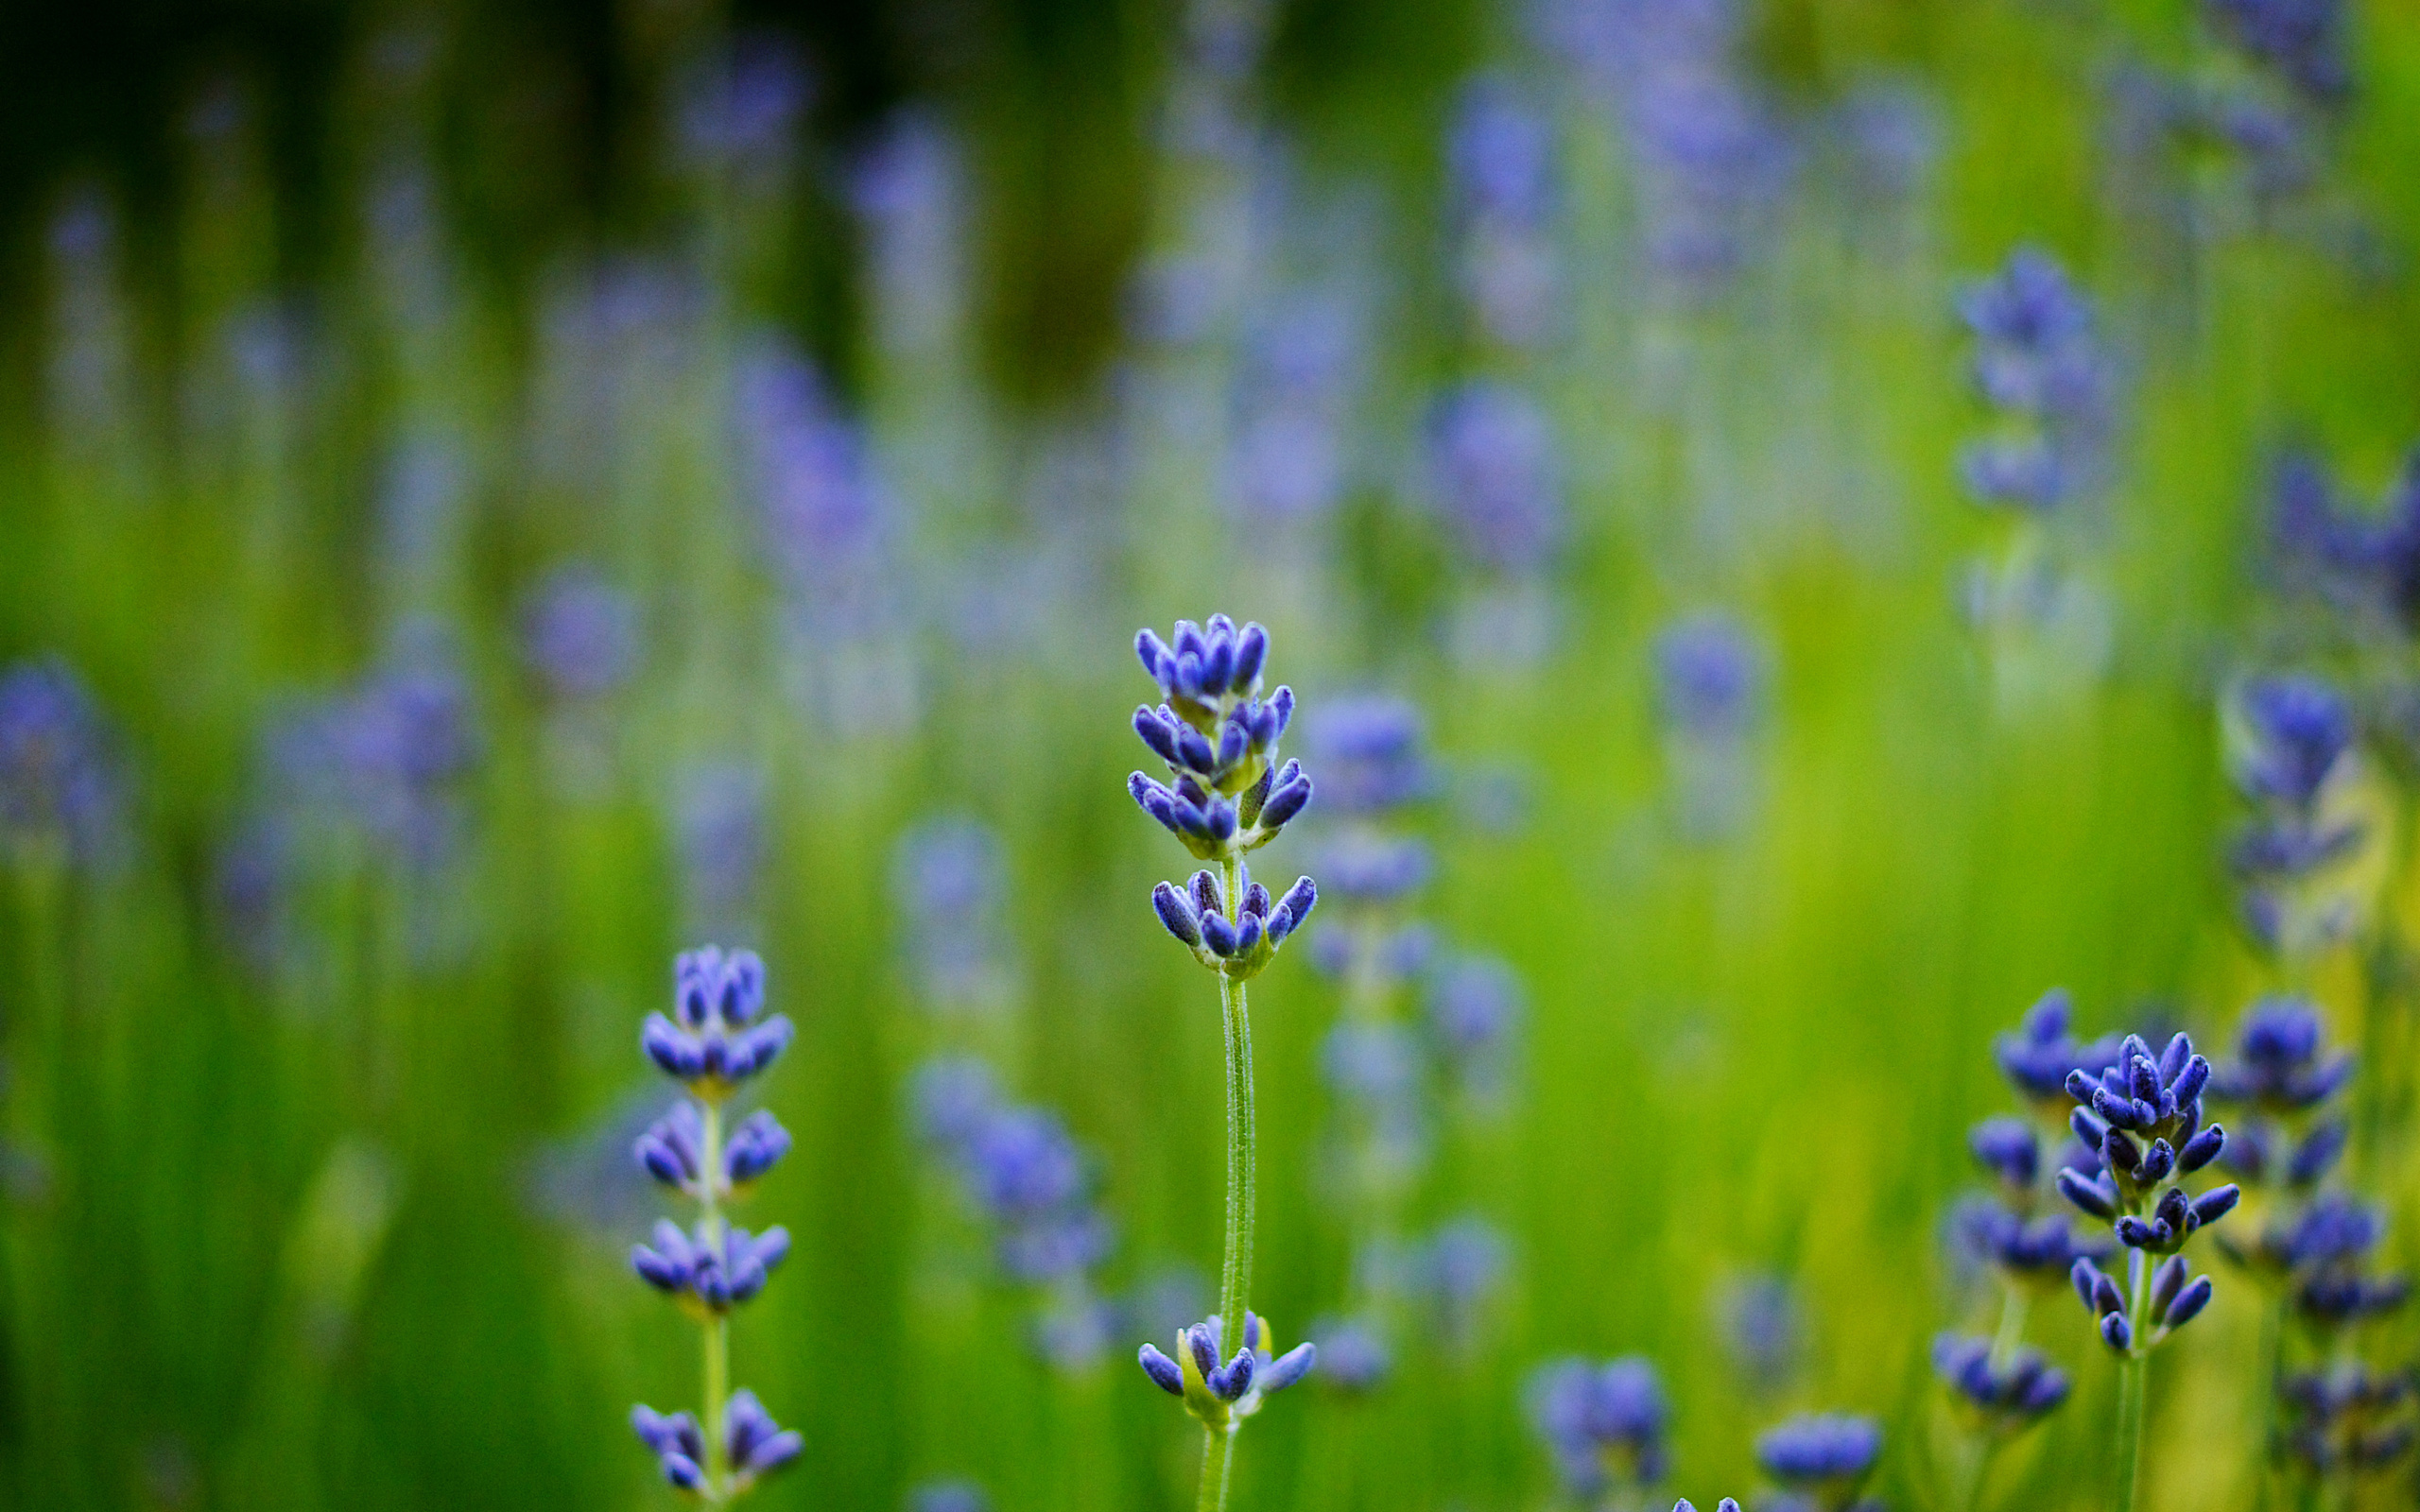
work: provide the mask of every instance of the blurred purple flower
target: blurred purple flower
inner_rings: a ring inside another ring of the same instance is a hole
[[[1430,413],[1426,435],[1430,475],[1465,556],[1484,568],[1516,577],[1541,573],[1550,564],[1564,536],[1562,459],[1551,423],[1533,399],[1517,388],[1491,381],[1477,381],[1443,397]]]
[[[633,674],[638,661],[637,611],[630,596],[590,567],[573,565],[557,569],[541,584],[525,610],[521,626],[523,658],[556,698],[574,699],[600,697],[619,689]]]
[[[54,656],[20,662],[0,675],[0,842],[18,850],[40,843],[64,846],[67,856],[90,863],[103,851],[118,814],[121,788],[111,740],[86,687],[62,660]]]

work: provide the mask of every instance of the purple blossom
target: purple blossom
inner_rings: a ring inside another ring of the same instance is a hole
[[[522,620],[523,657],[555,697],[565,699],[597,698],[616,691],[631,679],[638,661],[637,612],[629,596],[590,567],[574,565],[560,568],[548,576],[530,599]]]
[[[84,684],[60,658],[49,657],[18,663],[0,675],[0,841],[19,849],[41,843],[61,844],[74,858],[89,862],[105,847],[117,814],[120,787],[111,738]]]
[[[997,995],[1003,951],[999,913],[1005,880],[1005,864],[998,836],[989,827],[965,816],[944,816],[925,821],[903,834],[893,853],[892,888],[904,918],[906,937],[925,995],[935,1006],[977,1004]]]
[[[1751,732],[1757,719],[1762,679],[1762,659],[1758,646],[1738,620],[1721,611],[1705,611],[1672,623],[1657,638],[1654,650],[1660,710],[1668,723],[1678,731],[1704,740],[1737,740]]]
[[[1546,1366],[1531,1377],[1528,1390],[1530,1413],[1568,1490],[1576,1497],[1594,1500],[1610,1486],[1647,1487],[1661,1480],[1667,1468],[1669,1410],[1655,1368],[1642,1357],[1631,1356],[1597,1364],[1574,1358]]]
[[[741,926],[753,913],[767,848],[764,782],[754,767],[733,762],[715,762],[691,768],[682,776],[675,810],[675,830],[688,915],[702,927],[717,932]]]
[[[1519,389],[1494,381],[1477,381],[1440,399],[1429,417],[1427,438],[1430,475],[1463,553],[1474,562],[1493,572],[1517,576],[1539,574],[1550,564],[1564,537],[1562,459],[1551,423],[1533,399]]]

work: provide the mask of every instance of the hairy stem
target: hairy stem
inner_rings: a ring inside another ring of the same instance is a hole
[[[2273,1462],[2276,1432],[2278,1379],[2282,1343],[2282,1318],[2286,1303],[2282,1298],[2264,1299],[2256,1364],[2256,1436],[2252,1452],[2256,1512],[2268,1512],[2273,1503],[2274,1475]]]
[[[1253,1231],[1255,1131],[1249,1016],[1245,985],[1221,972],[1219,978],[1225,1056],[1227,1130],[1226,1209],[1219,1302],[1221,1353],[1231,1354],[1242,1345],[1251,1275]],[[1224,1512],[1232,1467],[1235,1426],[1208,1427],[1197,1512]],[[1231,918],[1241,914],[1241,860],[1232,857],[1222,864],[1224,900]]]
[[[726,1499],[730,1469],[725,1462],[725,1418],[728,1394],[728,1342],[727,1316],[710,1312],[703,1324],[703,1396],[701,1422],[705,1443],[706,1497],[713,1502]],[[709,1099],[702,1103],[701,1169],[699,1180],[701,1233],[718,1252],[724,1247],[724,1222],[719,1206],[722,1148],[721,1110],[718,1104]]]
[[[1227,1122],[1227,1201],[1219,1307],[1223,1331],[1221,1352],[1230,1353],[1240,1345],[1252,1270],[1253,1233],[1255,1136],[1251,1040],[1246,988],[1223,973],[1219,977],[1224,1035]],[[1238,911],[1239,863],[1231,859],[1224,867],[1228,907]]]
[[[1205,1442],[1201,1481],[1197,1498],[1196,1512],[1225,1512],[1233,1457],[1235,1431],[1231,1427],[1205,1427]]]
[[[2148,1365],[2146,1329],[2148,1318],[2149,1288],[2144,1253],[2139,1250],[2129,1250],[2129,1320],[2134,1332],[2130,1351],[2120,1370],[2118,1433],[2118,1474],[2115,1512],[2135,1512],[2138,1500],[2142,1470],[2142,1439],[2146,1405]]]
[[[1991,1360],[1996,1368],[2004,1367],[2012,1361],[2021,1344],[2031,1298],[2022,1288],[2013,1284],[2004,1288],[2001,1320],[1992,1347]]]

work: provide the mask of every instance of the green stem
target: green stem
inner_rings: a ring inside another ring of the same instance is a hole
[[[2273,1458],[2276,1432],[2277,1388],[2282,1343],[2282,1319],[2285,1304],[2281,1298],[2266,1300],[2262,1310],[2257,1362],[2258,1376],[2256,1382],[2257,1435],[2254,1447],[2255,1505],[2258,1512],[2266,1512],[2273,1503]]]
[[[1999,1327],[1993,1344],[1991,1359],[1996,1368],[2007,1366],[2021,1346],[2024,1328],[2030,1307],[2030,1297],[2020,1286],[2009,1285],[2004,1290],[2003,1309]]]
[[[1223,1332],[1221,1349],[1230,1354],[1240,1343],[1252,1270],[1253,1233],[1255,1133],[1250,1025],[1245,986],[1222,973],[1219,977],[1224,1034],[1227,1109],[1227,1199],[1219,1309]],[[1224,866],[1229,908],[1239,908],[1238,885],[1240,864],[1231,859]]]
[[[1976,1446],[1967,1468],[1962,1491],[1957,1504],[1965,1512],[1976,1512],[1981,1503],[1982,1491],[1990,1467],[2002,1440],[1998,1436],[1986,1434]]]
[[[1245,986],[1221,971],[1219,980],[1224,1039],[1227,1123],[1227,1194],[1219,1308],[1222,1351],[1231,1354],[1241,1347],[1251,1277],[1253,1228],[1255,1140],[1250,1026]],[[1207,1429],[1201,1481],[1197,1501],[1198,1512],[1224,1512],[1232,1469],[1235,1424]],[[1221,865],[1225,899],[1231,917],[1241,910],[1241,859],[1231,857]]]
[[[728,1319],[721,1314],[708,1314],[703,1325],[703,1399],[701,1423],[705,1444],[706,1498],[716,1503],[727,1499],[729,1469],[725,1462],[725,1418],[728,1394]],[[719,1210],[719,1182],[722,1166],[721,1109],[715,1100],[703,1100],[700,1179],[700,1228],[707,1243],[719,1250],[724,1244],[724,1222]]]
[[[1233,1457],[1235,1432],[1232,1425],[1225,1428],[1206,1427],[1202,1469],[1197,1499],[1197,1512],[1225,1512]]]
[[[2134,1512],[2138,1503],[2142,1469],[2142,1437],[2147,1407],[2148,1339],[2149,1285],[2144,1252],[2137,1249],[2129,1250],[2129,1320],[2134,1332],[2129,1351],[2120,1372],[2118,1431],[2119,1469],[2116,1512]]]

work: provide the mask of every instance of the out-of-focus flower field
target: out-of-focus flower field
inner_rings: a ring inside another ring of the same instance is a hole
[[[1227,1163],[1217,992],[1153,916],[1184,855],[1131,796],[1137,628],[1222,612],[1268,628],[1270,679],[1300,696],[1286,734],[1317,795],[1264,852],[1270,889],[1318,880],[1317,914],[1255,981],[1258,1263],[1251,1302],[1320,1361],[1239,1438],[1236,1510],[2104,1512],[2122,1471],[2111,1316],[2157,1347],[2142,1411],[2144,1510],[2411,1506],[2414,1349],[2396,1281],[2420,1233],[2420,17],[2408,4],[2339,0],[970,0],[828,13],[636,2],[510,18],[472,6],[0,26],[0,1506],[99,1509],[640,1508],[672,1504],[631,1404],[695,1407],[698,1333],[631,1273],[669,1197],[631,1157],[669,1095],[639,1053],[649,1012],[672,1012],[674,953],[709,942],[760,954],[771,1009],[797,1028],[735,1105],[786,1126],[741,1220],[790,1238],[730,1332],[735,1376],[804,1442],[752,1504],[918,1512],[1134,1512],[1194,1498],[1201,1438],[1132,1362],[1216,1307]],[[2185,1251],[2211,1298],[2151,1339],[2166,1301],[2078,1305],[2078,1254],[2127,1287],[2126,1218],[2061,1194],[2160,1160],[2195,1194],[2239,1182],[2244,1205]],[[2106,1035],[2185,1031],[2229,1149],[2199,1175],[2181,1053],[2129,1102],[2128,1063]],[[2056,1377],[2023,1407],[1978,1403],[2026,1348]]]

